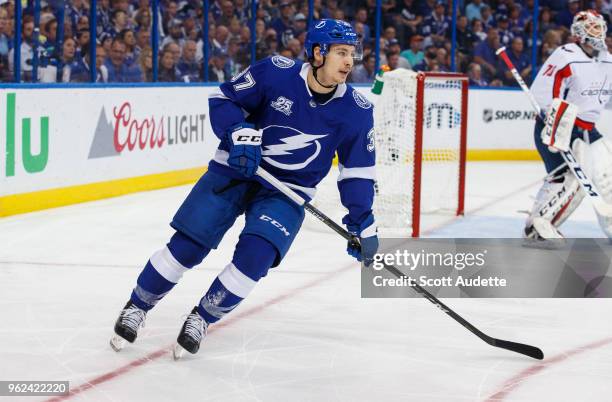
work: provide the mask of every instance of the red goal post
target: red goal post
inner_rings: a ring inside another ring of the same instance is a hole
[[[468,92],[468,78],[465,74],[424,72],[416,73],[410,70],[399,69],[385,73],[383,91],[375,103],[374,114],[377,158],[377,194],[375,200],[375,214],[380,228],[390,230],[390,234],[418,237],[421,232],[423,214],[438,217],[450,214],[460,215],[464,213],[467,136]]]

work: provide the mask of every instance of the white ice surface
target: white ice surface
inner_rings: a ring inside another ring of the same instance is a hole
[[[485,332],[496,337],[539,345],[548,357],[543,363],[487,345],[423,299],[360,299],[359,267],[344,251],[344,241],[330,231],[311,231],[312,222],[300,233],[285,261],[262,281],[244,303],[212,329],[199,354],[174,363],[167,351],[175,339],[184,315],[197,302],[215,276],[231,258],[241,223],[231,229],[222,246],[193,271],[150,313],[136,343],[115,354],[108,345],[116,316],[128,297],[137,276],[150,254],[165,243],[172,232],[167,223],[190,187],[179,187],[0,219],[0,380],[69,380],[72,389],[83,390],[70,400],[103,401],[485,401],[492,396],[505,401],[612,401],[612,301],[604,299],[447,299],[446,303]],[[519,237],[524,217],[516,210],[529,209],[544,171],[539,163],[470,163],[468,167],[466,216],[425,232],[432,237]],[[562,228],[567,237],[602,237],[587,199]],[[515,377],[518,382],[500,391]]]

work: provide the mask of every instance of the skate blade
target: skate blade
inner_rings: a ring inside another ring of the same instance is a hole
[[[110,343],[111,348],[117,352],[121,351],[124,348],[127,341],[119,336],[115,335],[111,338]]]
[[[185,349],[178,344],[175,344],[173,348],[173,359],[176,361],[180,360],[183,356],[185,351]]]

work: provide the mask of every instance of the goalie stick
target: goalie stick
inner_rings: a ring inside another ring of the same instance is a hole
[[[489,345],[526,355],[535,359],[543,360],[544,356],[542,350],[533,346],[494,338],[484,333],[459,315],[433,295],[418,284],[415,283],[410,285],[412,289],[428,300],[460,324]],[[310,213],[348,241],[354,246],[359,247],[359,241],[357,237],[346,230],[300,196],[261,167],[255,173],[285,195],[298,205],[302,206]],[[406,276],[398,269],[395,266],[384,264],[386,270],[393,274],[398,278],[402,278]]]
[[[590,197],[593,206],[601,216],[608,218],[612,218],[612,205],[605,202],[590,179],[584,171],[570,150],[564,151],[558,150],[565,162],[576,178],[585,192]],[[507,55],[505,47],[501,47],[495,52],[504,62],[523,91],[527,96],[534,109],[537,113],[537,117],[543,121],[542,112],[541,108],[514,65]]]

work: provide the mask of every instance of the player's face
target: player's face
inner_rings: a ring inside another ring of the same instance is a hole
[[[354,63],[355,47],[348,45],[333,45],[330,49],[325,62],[323,70],[328,81],[333,84],[337,84],[344,83],[352,69]]]

